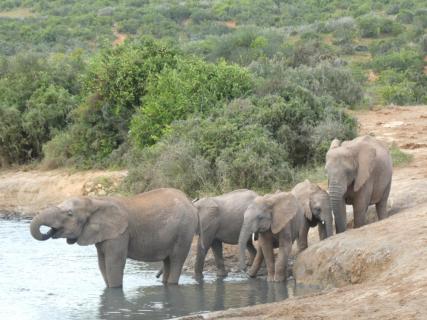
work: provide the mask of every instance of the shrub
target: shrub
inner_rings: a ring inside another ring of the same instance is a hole
[[[193,195],[203,192],[224,192],[243,187],[257,190],[268,191],[294,182],[296,168],[317,161],[322,162],[330,142],[333,138],[350,139],[356,135],[356,125],[353,119],[335,107],[330,100],[317,98],[308,91],[298,87],[289,87],[283,90],[282,95],[267,96],[262,98],[240,99],[234,100],[226,106],[212,110],[210,117],[205,118],[197,115],[172,123],[167,133],[152,147],[133,149],[129,175],[126,182],[128,190],[141,192],[150,188],[168,185],[177,186]]]
[[[414,102],[415,95],[413,89],[414,84],[408,81],[404,81],[397,84],[392,84],[386,85],[380,88],[379,91],[384,101],[384,103],[391,104],[391,103],[399,105],[405,105]]]
[[[257,90],[259,95],[271,93],[280,93],[285,88],[293,84],[303,87],[311,91],[318,96],[329,96],[333,98],[336,103],[341,103],[350,106],[354,106],[362,101],[364,93],[361,83],[355,80],[350,70],[344,67],[335,66],[327,62],[321,63],[314,67],[302,66],[295,68],[287,68],[282,60],[277,60],[253,63],[250,68],[253,72],[263,78],[259,81]]]
[[[147,82],[149,77],[159,73],[164,67],[175,65],[177,53],[173,48],[169,48],[161,42],[145,38],[139,41],[112,48],[105,49],[91,60],[84,78],[82,95],[85,97],[83,103],[74,111],[72,116],[73,124],[70,129],[71,145],[65,157],[70,153],[76,163],[88,167],[95,164],[104,164],[113,150],[117,148],[127,140],[131,116],[140,105],[141,101],[147,90]]]
[[[251,78],[248,72],[235,65],[228,65],[223,62],[216,65],[204,62],[197,59],[181,59],[175,68],[166,68],[149,85],[142,105],[132,119],[131,134],[133,142],[139,146],[151,145],[158,141],[173,120],[184,119],[190,114],[194,113],[207,114],[214,108],[227,101],[247,94],[252,86]]]
[[[407,10],[403,10],[397,15],[396,19],[397,21],[405,24],[409,24],[413,22],[414,16],[414,15],[411,11]]]
[[[371,63],[371,67],[378,71],[389,69],[394,69],[398,71],[418,70],[422,70],[423,66],[423,60],[421,55],[417,51],[410,49],[403,49],[398,52],[391,52],[387,54],[383,55],[377,55]]]

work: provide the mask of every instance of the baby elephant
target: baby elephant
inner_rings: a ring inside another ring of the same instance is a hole
[[[65,201],[58,206],[51,207],[34,217],[31,223],[31,235],[38,240],[46,240],[50,238],[66,238],[68,244],[90,245],[94,243],[97,249],[99,267],[107,287],[121,287],[126,258],[142,261],[163,261],[163,282],[173,284],[178,283],[183,265],[190,249],[193,236],[196,230],[198,219],[196,209],[186,195],[179,190],[164,188],[125,198],[117,197],[105,197],[101,198],[79,197]],[[41,233],[39,228],[43,225],[52,228],[46,233]]]
[[[245,258],[245,247],[248,240],[253,233],[259,233],[259,249],[249,273],[250,276],[255,276],[259,269],[264,256],[266,264],[268,276],[267,281],[282,281],[286,280],[287,272],[287,262],[292,247],[292,243],[298,238],[299,228],[304,218],[304,212],[297,199],[291,192],[279,192],[274,194],[256,198],[246,211],[244,217],[244,221],[239,238],[240,254],[240,267],[243,271],[246,267]],[[274,238],[278,239],[279,245],[279,250],[275,264],[273,252]]]
[[[226,276],[227,272],[225,269],[222,248],[222,243],[233,244],[237,244],[244,217],[244,214],[249,204],[258,196],[254,191],[244,189],[233,191],[219,196],[203,198],[199,200],[194,204],[198,210],[200,232],[197,249],[197,256],[195,266],[195,278],[200,280],[203,276],[202,272],[206,255],[209,249],[212,248],[217,268],[217,275],[220,277]],[[252,243],[252,239],[247,239],[246,246],[253,260],[256,253]]]
[[[303,209],[303,218],[299,220],[302,222],[299,227],[298,246],[299,252],[307,248],[307,238],[310,227],[318,226],[319,239],[322,240],[333,235],[333,222],[332,211],[330,205],[330,201],[328,193],[315,184],[311,183],[308,179],[298,184],[291,191],[296,198]]]

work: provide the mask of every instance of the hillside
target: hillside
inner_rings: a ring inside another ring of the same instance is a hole
[[[360,0],[346,1],[238,1],[218,0],[206,2],[183,1],[101,0],[89,2],[57,0],[23,1],[8,0],[0,3],[0,164],[1,168],[39,162],[44,168],[127,169],[131,172],[125,180],[125,192],[135,193],[165,185],[177,187],[193,196],[224,192],[243,187],[265,192],[294,184],[322,166],[329,141],[334,138],[349,139],[357,135],[356,123],[347,110],[367,109],[379,105],[426,104],[427,9],[423,1],[380,1]]]

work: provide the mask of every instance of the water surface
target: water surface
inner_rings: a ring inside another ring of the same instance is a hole
[[[191,278],[191,274],[185,273],[180,277],[180,286],[165,286],[155,276],[160,264],[149,264],[128,259],[125,271],[123,289],[106,289],[97,265],[96,247],[92,246],[67,245],[65,239],[51,240],[40,242],[33,239],[29,234],[29,221],[18,221],[0,220],[0,236],[2,240],[0,254],[0,319],[117,319],[165,319],[185,315],[283,300],[293,293],[293,288],[280,283],[268,283],[263,279],[248,279],[242,274],[232,275],[223,280],[217,280],[214,274],[205,274],[205,281],[199,284]]]

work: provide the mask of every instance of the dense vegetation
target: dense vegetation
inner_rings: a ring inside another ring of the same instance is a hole
[[[427,7],[422,0],[284,1],[263,0],[167,1],[127,0],[120,1],[4,0],[0,5],[0,166],[41,161],[47,166],[108,167],[127,167],[131,171],[125,187],[130,191],[135,192],[166,185],[178,187],[191,194],[202,192],[218,192],[240,187],[269,190],[295,182],[303,171],[322,163],[330,140],[335,137],[350,138],[356,135],[356,123],[344,110],[379,104],[406,104],[427,103],[427,78],[424,58],[427,54]],[[126,42],[118,45],[127,36]]]

